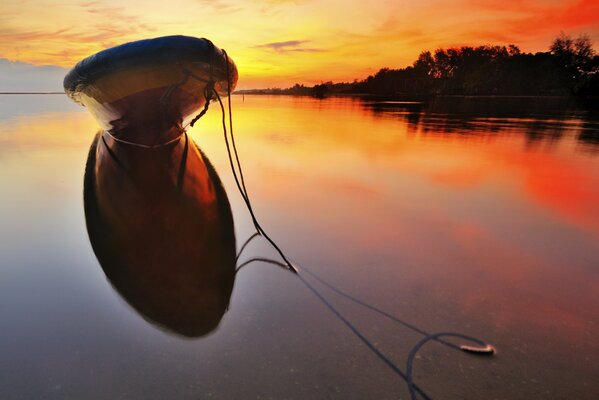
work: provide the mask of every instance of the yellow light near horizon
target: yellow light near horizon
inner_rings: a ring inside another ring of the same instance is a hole
[[[595,41],[599,38],[599,10],[592,0],[579,0],[574,8],[570,1],[538,1],[532,5],[509,5],[499,0],[481,3],[474,0],[447,2],[436,0],[415,3],[383,2],[372,4],[334,0],[284,1],[247,1],[173,0],[166,3],[149,3],[139,0],[132,0],[125,5],[115,0],[104,0],[83,2],[73,1],[58,4],[44,0],[33,0],[22,3],[3,2],[0,6],[0,57],[37,64],[48,64],[69,67],[81,59],[103,49],[133,40],[176,34],[210,38],[217,46],[226,48],[240,68],[240,88],[263,86],[287,86],[297,83],[361,79],[383,67],[399,68],[410,65],[421,51],[462,44],[518,44],[526,51],[546,50],[552,38],[562,30],[572,34],[588,32]]]

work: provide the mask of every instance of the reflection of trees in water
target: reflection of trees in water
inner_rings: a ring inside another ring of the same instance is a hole
[[[425,104],[421,102],[405,101],[396,101],[391,100],[387,101],[366,101],[361,104],[366,108],[370,110],[376,114],[383,115],[395,116],[407,122],[408,134],[413,135],[417,134],[422,118],[424,114]]]
[[[589,114],[588,118],[582,123],[581,130],[577,138],[582,150],[589,153],[594,154],[599,154],[599,112],[593,109]]]
[[[590,128],[582,130],[578,137],[579,141],[585,144],[595,145],[599,145],[599,124],[595,123],[593,128]]]
[[[593,110],[596,104],[573,99],[559,98],[539,98],[457,97],[439,97],[428,101],[418,102],[384,101],[364,101],[363,106],[376,114],[394,116],[406,122],[409,135],[452,135],[480,137],[523,133],[526,137],[527,147],[535,148],[541,145],[552,147],[568,132],[574,132],[578,141],[586,147],[599,147],[599,114]]]

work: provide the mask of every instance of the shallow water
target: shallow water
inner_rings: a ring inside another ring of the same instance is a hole
[[[599,394],[599,345],[596,339],[599,295],[599,116],[588,108],[556,101],[448,98],[427,104],[338,98],[320,100],[294,97],[234,96],[234,117],[237,143],[254,209],[263,226],[300,267],[306,266],[339,288],[428,332],[457,332],[487,340],[499,350],[495,357],[475,357],[429,342],[415,359],[415,381],[434,399],[488,398],[499,399],[595,399]],[[92,250],[86,229],[83,202],[83,177],[87,153],[98,126],[87,112],[62,96],[0,96],[0,349],[0,399],[127,398],[386,399],[409,398],[406,384],[366,348],[293,274],[271,265],[254,264],[243,269],[236,278],[229,310],[214,333],[199,339],[188,339],[169,333],[141,317],[110,285]],[[350,302],[310,280],[388,358],[404,369],[409,351],[422,336]],[[219,110],[215,107],[189,132],[218,172],[231,201],[238,244],[252,233],[252,225],[231,177],[220,127]],[[267,245],[257,240],[243,257],[275,255]]]

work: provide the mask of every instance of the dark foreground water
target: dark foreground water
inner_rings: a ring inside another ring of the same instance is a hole
[[[233,98],[236,135],[249,191],[262,224],[293,259],[345,291],[428,332],[457,332],[487,340],[499,350],[495,357],[475,357],[432,342],[419,351],[414,364],[415,382],[435,399],[596,399],[599,395],[599,313],[599,116],[561,101],[470,99],[448,99],[428,104],[332,99],[245,96]],[[83,199],[83,175],[89,147],[97,129],[91,115],[61,96],[0,96],[0,399],[386,399],[409,398],[406,384],[365,346],[294,275],[272,265],[256,264],[243,268],[235,280],[230,307],[215,332],[198,339],[184,338],[144,319],[109,283],[93,252],[86,229]],[[384,354],[404,371],[409,351],[422,336],[343,298],[306,276],[309,281]],[[252,232],[252,225],[231,178],[216,106],[190,132],[220,176],[231,202],[238,245]],[[249,246],[244,258],[275,255],[262,241]]]

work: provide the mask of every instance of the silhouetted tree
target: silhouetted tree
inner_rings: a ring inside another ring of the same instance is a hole
[[[328,91],[328,85],[332,85],[332,81],[328,83],[322,83],[314,86],[311,91],[312,96],[318,98],[324,98],[326,95]]]
[[[560,70],[560,79],[564,85],[569,87],[574,94],[587,94],[592,85],[592,81],[597,79],[595,76],[598,72],[596,57],[589,35],[582,35],[574,39],[562,32],[554,41],[551,46],[550,50]]]
[[[466,46],[422,52],[412,66],[399,69],[382,68],[377,72],[363,80],[350,83],[336,83],[328,82],[309,87],[297,84],[289,89],[272,89],[269,93],[308,95],[323,97],[328,94],[357,93],[385,95],[424,95],[445,94],[468,95],[599,95],[599,58],[595,53],[590,38],[584,35],[574,39],[562,33],[552,43],[548,52],[524,53],[514,43],[507,46]]]

